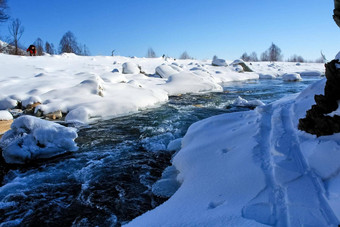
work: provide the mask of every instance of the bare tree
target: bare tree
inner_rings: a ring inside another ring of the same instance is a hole
[[[257,62],[258,60],[258,58],[256,52],[252,52],[249,57],[250,61]]]
[[[150,58],[156,58],[156,54],[154,50],[151,48],[148,49],[147,57]]]
[[[291,62],[301,62],[301,63],[305,62],[304,58],[301,56],[299,56],[295,54],[295,55],[292,56],[286,61]]]
[[[278,46],[273,43],[272,43],[268,50],[269,56],[269,60],[273,62],[277,61],[281,61],[282,59],[281,50]]]
[[[34,43],[35,47],[36,45],[37,54],[38,56],[42,56],[43,54],[44,49],[43,48],[43,42],[41,38],[37,38],[35,42]]]
[[[263,61],[269,61],[270,60],[269,56],[268,51],[266,51],[262,53],[260,58],[262,62]]]
[[[53,44],[51,44],[48,42],[46,42],[45,45],[45,52],[51,55],[55,54],[54,53],[54,49]]]
[[[244,52],[240,58],[245,61],[250,61],[250,58],[246,52],[245,53]]]
[[[10,35],[12,39],[11,43],[14,47],[14,55],[18,55],[20,54],[19,47],[19,41],[22,36],[23,32],[24,32],[24,28],[22,27],[21,22],[19,19],[16,19],[12,21],[12,22],[8,27]]]
[[[59,52],[62,53],[70,53],[81,54],[81,49],[79,46],[75,36],[74,35],[71,31],[69,31],[65,33],[60,41],[59,46]]]
[[[185,50],[180,56],[179,59],[192,59]]]
[[[0,0],[0,22],[4,22],[9,19],[9,17],[6,13],[5,10],[7,9],[7,5],[6,1],[8,0]]]
[[[87,46],[84,44],[81,48],[81,53],[80,54],[84,56],[89,56],[90,54],[90,52]]]

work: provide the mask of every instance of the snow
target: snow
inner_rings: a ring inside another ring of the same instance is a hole
[[[213,58],[212,65],[215,66],[227,66],[227,64],[225,60],[224,59],[220,59],[216,58],[214,60]]]
[[[35,159],[48,158],[70,151],[75,151],[78,149],[74,140],[77,136],[76,130],[73,128],[68,128],[52,122],[44,120],[31,116],[23,116],[16,119],[13,123],[10,130],[6,132],[0,140],[0,146],[2,150],[2,155],[7,163],[16,164],[23,164]]]
[[[153,185],[152,191],[159,196],[171,196],[169,200],[152,210],[131,221],[125,226],[262,226],[266,225],[289,226],[313,225],[318,226],[338,225],[340,218],[340,157],[339,153],[340,135],[317,137],[297,130],[298,121],[314,103],[314,94],[323,94],[326,79],[322,79],[297,95],[289,96],[271,104],[263,105],[259,100],[249,101],[239,97],[236,103],[257,106],[255,110],[244,112],[219,115],[193,124],[183,138],[171,142],[166,149],[178,151],[172,160],[172,165],[165,170],[161,179]],[[35,109],[48,113],[60,110],[66,115],[65,121],[75,123],[90,123],[94,121],[134,113],[142,109],[155,107],[168,101],[169,96],[187,93],[218,92],[223,91],[221,84],[228,82],[262,78],[267,75],[284,79],[289,78],[296,78],[305,72],[305,76],[324,75],[324,65],[315,63],[255,62],[250,66],[254,72],[239,73],[233,65],[217,67],[211,65],[211,61],[197,60],[180,60],[157,58],[152,59],[102,56],[82,57],[70,54],[36,57],[22,57],[0,54],[0,110],[6,110],[15,107],[19,101],[29,105],[38,101],[42,103]],[[31,160],[47,158],[67,152],[78,150],[74,140],[77,136],[76,130],[30,116],[22,116],[14,121],[12,129],[4,134],[0,141],[0,145],[7,163],[25,163]],[[162,78],[155,76],[156,73],[163,74]]]
[[[300,75],[301,74],[295,73],[287,73],[282,76],[282,77],[284,81],[298,81],[302,80],[302,79]]]
[[[69,122],[91,123],[93,121],[131,114],[143,109],[155,107],[168,101],[168,96],[189,93],[212,92],[222,92],[221,84],[233,81],[239,81],[259,78],[261,74],[281,75],[283,72],[292,73],[307,71],[317,71],[324,73],[324,64],[304,63],[299,66],[293,63],[278,62],[274,63],[262,62],[252,63],[253,72],[239,73],[233,65],[222,67],[211,66],[211,61],[203,60],[177,60],[169,58],[131,58],[119,56],[95,56],[83,57],[70,54],[31,57],[27,56],[15,56],[0,54],[0,62],[2,62],[0,69],[0,110],[13,109],[19,101],[25,104],[42,103],[34,109],[39,110],[46,114],[61,110]],[[156,73],[160,74],[164,78],[157,78]],[[146,75],[139,73],[143,71]]]
[[[0,110],[0,121],[14,120],[13,119],[13,118],[12,114],[8,111],[4,110]]]
[[[242,97],[239,96],[233,103],[233,105],[243,107],[253,107],[265,105],[262,101],[258,100],[247,101],[247,100],[242,98]]]
[[[124,226],[266,226],[337,226],[340,219],[340,154],[340,134],[335,134],[331,136],[316,137],[297,129],[298,121],[314,103],[314,95],[323,93],[326,79],[321,79],[299,94],[286,97],[271,104],[260,106],[252,111],[219,115],[214,117],[203,120],[192,125],[182,140],[181,149],[172,160],[172,169],[165,171],[163,178],[154,185],[154,191],[160,195],[170,193],[174,187],[173,172],[178,171],[176,179],[180,185],[179,189],[164,203],[158,207],[136,218]],[[170,184],[167,192],[166,182]]]

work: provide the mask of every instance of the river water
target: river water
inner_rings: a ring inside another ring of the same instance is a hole
[[[184,95],[170,98],[169,102],[157,108],[142,111],[132,115],[99,122],[79,129],[77,143],[79,147],[78,151],[47,160],[42,160],[26,166],[8,166],[1,162],[0,169],[0,226],[119,226],[164,202],[167,198],[160,198],[152,194],[151,189],[153,183],[159,179],[164,169],[169,166],[173,152],[166,149],[169,142],[175,139],[183,137],[189,126],[193,123],[211,116],[238,111],[246,111],[250,108],[234,106],[233,101],[239,96],[249,101],[258,99],[266,104],[274,101],[286,95],[299,92],[315,81],[321,78],[308,77],[299,82],[285,82],[281,80],[261,80],[229,83],[224,85],[224,92],[195,95]]]

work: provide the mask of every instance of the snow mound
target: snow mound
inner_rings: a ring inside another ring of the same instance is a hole
[[[12,114],[8,111],[2,110],[0,110],[0,121],[3,121],[12,120],[13,118]]]
[[[314,76],[315,77],[320,77],[324,75],[325,74],[321,72],[316,70],[307,70],[309,71],[304,71],[299,73],[301,76],[302,77]]]
[[[227,66],[227,64],[225,60],[224,59],[220,59],[216,58],[214,60],[213,58],[212,65],[215,66]]]
[[[48,158],[70,151],[75,151],[78,149],[76,144],[74,141],[77,136],[76,130],[73,128],[68,128],[55,123],[44,120],[31,116],[23,116],[16,119],[13,123],[10,130],[6,132],[0,140],[0,146],[3,151],[2,154],[7,163],[16,164],[23,164],[35,159]]]
[[[301,81],[302,79],[300,75],[301,74],[295,73],[287,73],[282,76],[283,80],[288,82],[295,81]]]
[[[169,76],[168,80],[167,80],[166,84],[160,86],[164,89],[164,90],[168,92],[169,95],[177,95],[187,93],[196,93],[212,91],[223,91],[223,88],[212,80],[212,79],[188,72],[180,72]]]
[[[179,72],[179,70],[175,70],[173,66],[172,68],[172,65],[161,65],[159,66],[155,69],[156,73],[157,74],[163,78],[170,78],[168,77]]]
[[[4,97],[0,96],[0,110],[4,110],[14,108],[16,105],[17,107],[17,100],[12,99],[8,97]]]
[[[122,66],[123,68],[123,74],[138,74],[140,73],[140,69],[139,69],[138,65],[132,62],[125,62],[125,64],[124,62]]]
[[[259,76],[260,79],[274,79],[278,77],[274,74],[264,74],[260,73]]]
[[[241,98],[243,97],[238,96],[238,97],[233,103],[233,105],[243,107],[248,107],[253,108],[258,106],[262,106],[265,105],[262,101],[258,100],[246,101],[248,100]]]

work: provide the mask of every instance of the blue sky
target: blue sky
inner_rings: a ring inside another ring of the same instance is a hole
[[[44,41],[52,43],[57,47],[62,36],[68,31],[72,31],[79,42],[88,46],[92,55],[111,55],[111,51],[115,48],[117,55],[145,57],[148,47],[152,47],[158,56],[165,54],[170,56],[177,57],[184,51],[188,52],[190,56],[200,59],[209,59],[216,55],[221,58],[232,60],[238,58],[245,52],[249,54],[253,51],[257,52],[258,56],[268,48],[272,42],[280,47],[285,59],[295,54],[302,55],[305,59],[314,60],[320,57],[321,49],[328,59],[332,59],[340,49],[340,30],[332,20],[333,0],[240,0],[234,1],[228,0],[135,0],[8,0],[9,8],[8,12],[12,18],[20,18],[25,31],[20,41],[26,47],[39,37]],[[8,36],[8,22],[0,24],[0,36],[4,39]]]

